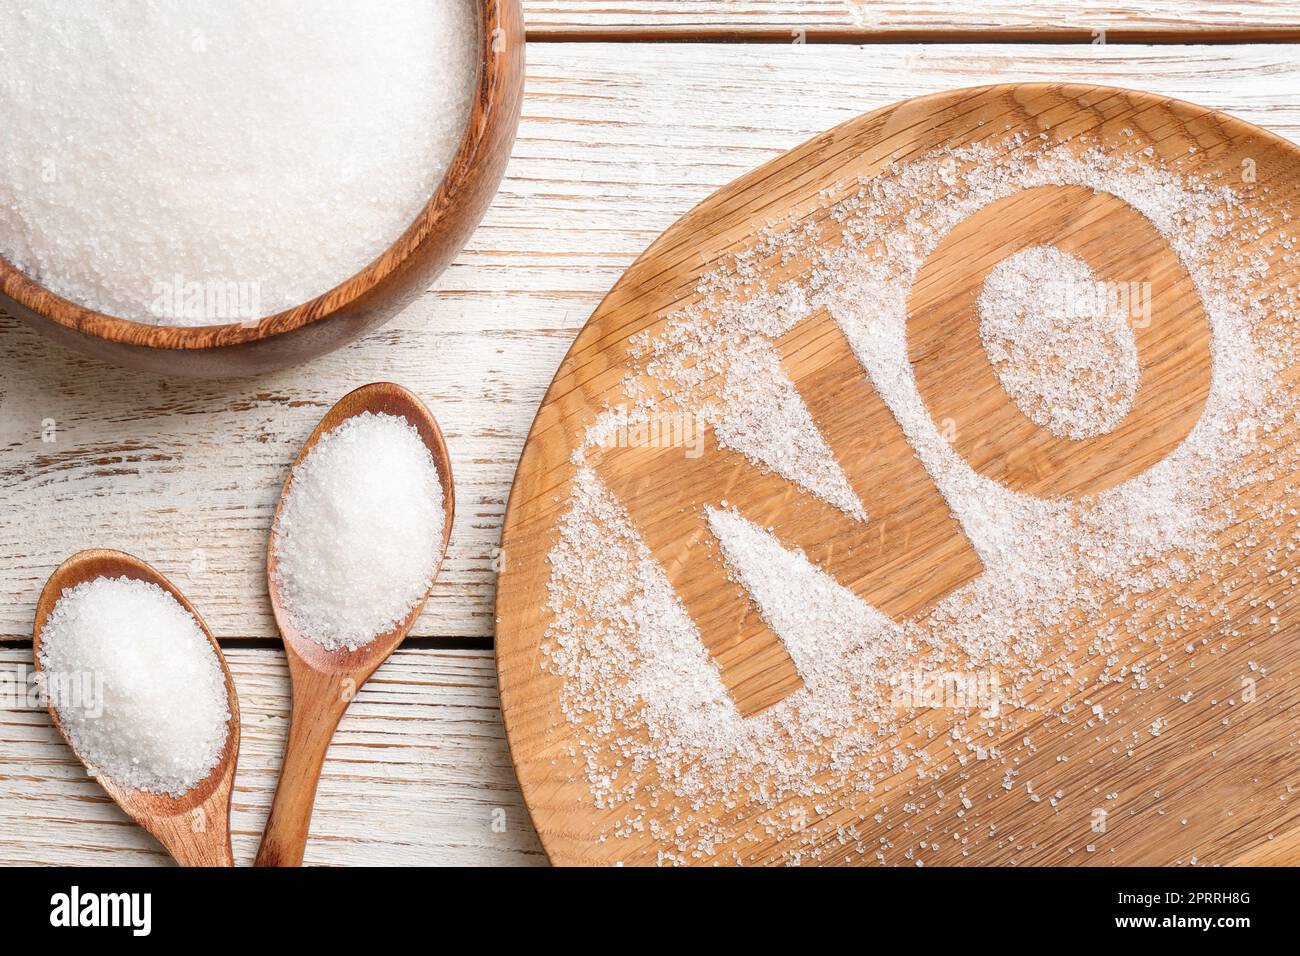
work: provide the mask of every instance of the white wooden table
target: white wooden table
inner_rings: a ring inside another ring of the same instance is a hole
[[[324,410],[352,387],[381,378],[405,383],[426,399],[445,429],[458,486],[458,516],[447,563],[410,641],[362,691],[341,725],[323,775],[306,860],[314,864],[538,864],[546,862],[515,783],[499,714],[492,653],[494,568],[501,519],[526,428],[564,352],[607,288],[655,236],[700,199],[749,169],[844,119],[903,98],[948,88],[1020,80],[1074,80],[1141,88],[1213,106],[1300,141],[1300,0],[1125,0],[1085,15],[1063,0],[891,0],[524,0],[529,22],[527,90],[517,145],[499,196],[467,249],[445,275],[397,320],[356,344],[305,367],[237,382],[199,383],[128,373],[57,348],[0,314],[0,642],[0,670],[30,669],[30,627],[37,593],[52,568],[71,552],[87,546],[119,547],[144,557],[180,584],[222,641],[239,689],[244,728],[233,819],[236,860],[251,862],[269,804],[287,725],[288,681],[262,577],[266,529],[286,467]],[[113,805],[62,744],[44,711],[9,705],[0,710],[0,863],[165,863],[164,851]]]

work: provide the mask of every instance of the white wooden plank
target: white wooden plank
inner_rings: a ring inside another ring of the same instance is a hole
[[[432,289],[389,326],[342,351],[299,369],[234,382],[184,382],[131,373],[57,349],[11,318],[0,323],[0,594],[0,640],[28,637],[37,591],[52,568],[72,551],[89,546],[122,547],[156,564],[186,591],[219,637],[274,637],[262,573],[266,529],[286,468],[322,412],[351,387],[377,379],[401,381],[425,397],[446,430],[458,487],[458,516],[446,567],[413,635],[487,638],[491,635],[495,547],[517,457],[537,405],[566,348],[601,296],[649,241],[695,203],[738,175],[838,122],[901,98],[966,85],[1018,80],[1073,80],[1140,87],[1221,108],[1294,139],[1300,138],[1300,47],[1294,45],[1181,47],[1005,45],[833,46],[548,43],[531,45],[524,117],[505,185],[468,249]],[[42,442],[42,422],[55,422],[55,442]]]
[[[1246,36],[1275,31],[1296,31],[1300,24],[1295,3],[1285,0],[1126,0],[1101,6],[1063,0],[977,0],[960,4],[951,0],[523,0],[530,38],[564,37],[639,38],[670,36],[681,38],[701,37],[782,38],[802,33],[807,37],[871,37],[933,39],[974,34],[1005,38],[1017,35],[1091,40],[1094,31],[1104,30],[1112,37],[1172,38],[1183,33]]]
[[[310,865],[466,864],[533,865],[546,862],[519,796],[499,714],[493,661],[489,651],[403,650],[390,660],[359,694],[341,724],[323,771],[305,862]],[[44,709],[15,709],[11,700],[0,705],[0,864],[126,865],[168,863],[165,851],[117,808],[87,774],[53,728]],[[243,730],[232,820],[236,865],[251,865],[274,790],[287,729],[288,677],[280,651],[241,647],[225,652],[239,692]],[[0,675],[25,672],[30,666],[31,649],[0,648]]]

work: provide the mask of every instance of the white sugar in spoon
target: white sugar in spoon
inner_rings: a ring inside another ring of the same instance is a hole
[[[342,716],[360,687],[403,641],[423,607],[428,592],[397,626],[355,650],[326,648],[296,628],[285,609],[276,576],[275,528],[293,482],[292,471],[280,497],[268,544],[267,575],[272,608],[284,642],[293,687],[291,725],[280,779],[256,860],[257,866],[299,866],[302,862],[320,774],[329,744]],[[410,391],[392,383],[373,383],[348,393],[325,415],[300,452],[295,467],[303,461],[322,436],[352,417],[367,412],[400,416],[416,428],[434,460],[442,489],[444,508],[443,531],[433,577],[437,576],[448,544],[454,517],[454,489],[448,453],[438,424],[424,404]]]

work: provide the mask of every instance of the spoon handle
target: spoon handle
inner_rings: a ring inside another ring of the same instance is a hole
[[[294,670],[291,721],[281,774],[255,862],[256,866],[278,867],[301,866],[321,770],[333,734],[355,691],[350,681],[303,668]]]
[[[229,824],[229,791],[227,787],[223,800],[211,797],[200,806],[186,814],[153,822],[147,827],[166,848],[179,865],[186,867],[234,867]]]

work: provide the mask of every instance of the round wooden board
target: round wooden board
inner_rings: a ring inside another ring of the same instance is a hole
[[[815,827],[765,836],[760,821],[773,808],[744,798],[712,815],[737,824],[735,841],[718,834],[711,854],[674,854],[662,831],[627,825],[629,806],[597,807],[575,725],[562,707],[563,681],[547,663],[549,561],[575,474],[572,454],[602,410],[624,404],[632,335],[662,331],[668,315],[698,300],[700,278],[752,244],[762,223],[826,219],[824,194],[940,147],[1002,142],[1016,131],[1120,149],[1135,136],[1177,172],[1232,174],[1254,202],[1274,213],[1300,212],[1300,153],[1291,143],[1221,113],[1140,92],[1077,85],[1033,84],[961,90],[908,101],[849,121],[765,165],[711,196],[666,231],[618,281],[574,343],[544,399],[524,448],[505,518],[497,602],[496,650],[503,716],[520,783],[542,843],[556,864],[870,862],[887,846],[889,862],[911,863],[913,850],[927,863],[1300,863],[1300,796],[1288,797],[1300,774],[1298,606],[1288,582],[1272,573],[1296,519],[1243,543],[1230,527],[1221,536],[1246,570],[1258,564],[1261,584],[1223,597],[1224,582],[1196,579],[1155,593],[1145,610],[1154,622],[1188,598],[1221,605],[1235,626],[1224,635],[1223,618],[1193,623],[1177,644],[1121,649],[1137,661],[1182,653],[1184,643],[1211,648],[1158,694],[1077,681],[1042,691],[1059,705],[1124,714],[1120,725],[1060,728],[1056,712],[1023,709],[984,745],[1002,760],[953,760],[942,712],[917,723],[913,740],[938,770],[919,781],[911,769],[871,791],[806,802]],[[936,420],[956,421],[954,448],[981,474],[1036,497],[1078,496],[1104,490],[1143,472],[1181,443],[1205,407],[1211,357],[1205,314],[1176,256],[1144,218],[1114,197],[1066,187],[1017,194],[955,229],[917,275],[908,308],[907,343],[918,387]],[[1049,241],[1085,259],[1102,278],[1129,270],[1155,277],[1154,324],[1136,329],[1143,377],[1132,411],[1112,432],[1075,443],[1030,424],[1001,391],[966,314],[991,266],[1023,247]],[[737,612],[725,570],[688,550],[700,540],[699,505],[729,495],[759,525],[786,529],[815,563],[847,533],[842,513],[788,493],[788,484],[708,441],[707,452],[691,463],[652,454],[612,456],[594,466],[626,507],[696,625],[741,713],[757,713],[799,687],[799,673],[752,610]],[[905,439],[880,438],[895,427],[830,322],[811,317],[782,341],[782,361],[847,471],[862,470],[870,516],[900,517],[908,535],[860,540],[841,551],[835,577],[895,620],[913,619],[983,570]],[[695,826],[701,812],[664,788],[637,807],[643,817]],[[1249,494],[1276,503],[1296,478],[1276,471]],[[1300,283],[1300,267],[1273,250],[1270,283]],[[1078,674],[1095,672],[1086,639],[1071,642]],[[1272,447],[1300,447],[1290,429],[1272,436]],[[1149,736],[1146,728],[1168,718],[1179,731]],[[1237,706],[1247,677],[1252,704]],[[796,272],[807,263],[784,262],[773,267]],[[1009,778],[1020,796],[1002,800]],[[1099,832],[1096,807],[1110,822]]]

